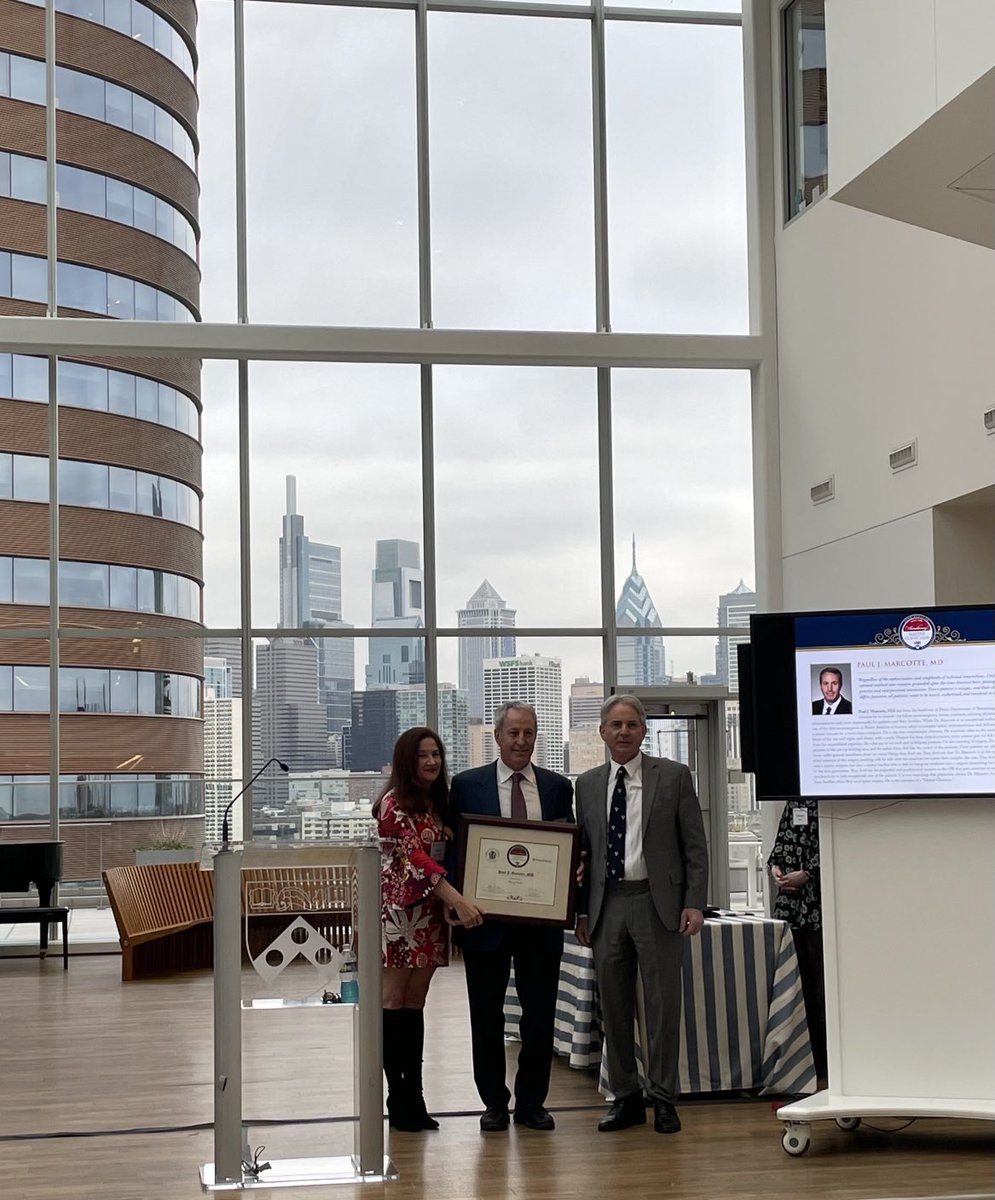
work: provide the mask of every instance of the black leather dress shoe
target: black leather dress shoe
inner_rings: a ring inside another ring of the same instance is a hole
[[[608,1115],[599,1122],[598,1130],[604,1132],[615,1131],[646,1123],[646,1112],[644,1100],[641,1093],[629,1096],[616,1098],[609,1109]]]
[[[480,1127],[483,1132],[496,1132],[508,1130],[510,1118],[507,1107],[494,1105],[486,1108],[480,1119]]]
[[[675,1107],[671,1102],[664,1100],[654,1100],[654,1107],[655,1111],[654,1126],[655,1131],[659,1133],[675,1133],[681,1130],[681,1122]]]
[[[514,1122],[518,1125],[523,1125],[533,1130],[546,1131],[555,1129],[555,1120],[543,1106],[525,1107],[517,1106],[514,1113]]]

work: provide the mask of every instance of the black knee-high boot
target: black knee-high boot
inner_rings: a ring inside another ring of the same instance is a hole
[[[421,1130],[439,1130],[439,1123],[428,1114],[425,1104],[423,1090],[424,1016],[424,1009],[404,1009],[405,1022],[403,1026],[405,1051],[404,1066],[405,1093],[410,1101],[412,1121],[419,1121]]]
[[[390,1127],[398,1130],[413,1132],[422,1129],[420,1115],[413,1113],[404,1069],[407,1053],[407,1026],[406,1010],[384,1008],[382,1012],[383,1024],[383,1064],[388,1087],[386,1104]]]

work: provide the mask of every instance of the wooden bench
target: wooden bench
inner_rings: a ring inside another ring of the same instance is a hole
[[[102,873],[105,887],[117,926],[122,952],[122,980],[128,981],[162,971],[187,970],[211,966],[213,961],[213,873],[201,870],[198,863],[174,863],[110,868]]]
[[[129,981],[160,972],[204,968],[213,966],[213,871],[202,871],[196,862],[111,868],[103,872],[104,884],[118,929],[122,953],[122,980]],[[338,949],[352,938],[354,890],[349,869],[311,867],[286,869],[251,869],[242,873],[242,911],[247,916],[248,937],[243,940],[243,954],[254,957],[301,915]]]

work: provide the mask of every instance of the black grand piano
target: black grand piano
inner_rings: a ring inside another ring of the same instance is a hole
[[[40,927],[40,952],[43,959],[47,953],[49,924],[56,923],[61,924],[64,969],[68,969],[68,908],[51,905],[52,892],[56,883],[61,879],[63,867],[63,843],[59,841],[0,841],[0,893],[29,892],[33,883],[38,889],[39,904],[35,906],[0,907],[0,924],[38,923]]]

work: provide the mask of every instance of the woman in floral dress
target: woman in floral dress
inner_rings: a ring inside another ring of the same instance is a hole
[[[435,968],[449,964],[449,944],[446,908],[453,909],[457,921],[468,928],[481,924],[482,913],[447,881],[443,862],[448,837],[448,784],[443,743],[433,730],[418,726],[403,733],[395,744],[390,779],[374,810],[383,844],[382,895],[384,942],[383,1011],[383,1057],[388,1086],[387,1107],[391,1128],[412,1132],[438,1128],[438,1123],[428,1115],[423,1097],[422,1066],[424,1040],[424,1005]]]

